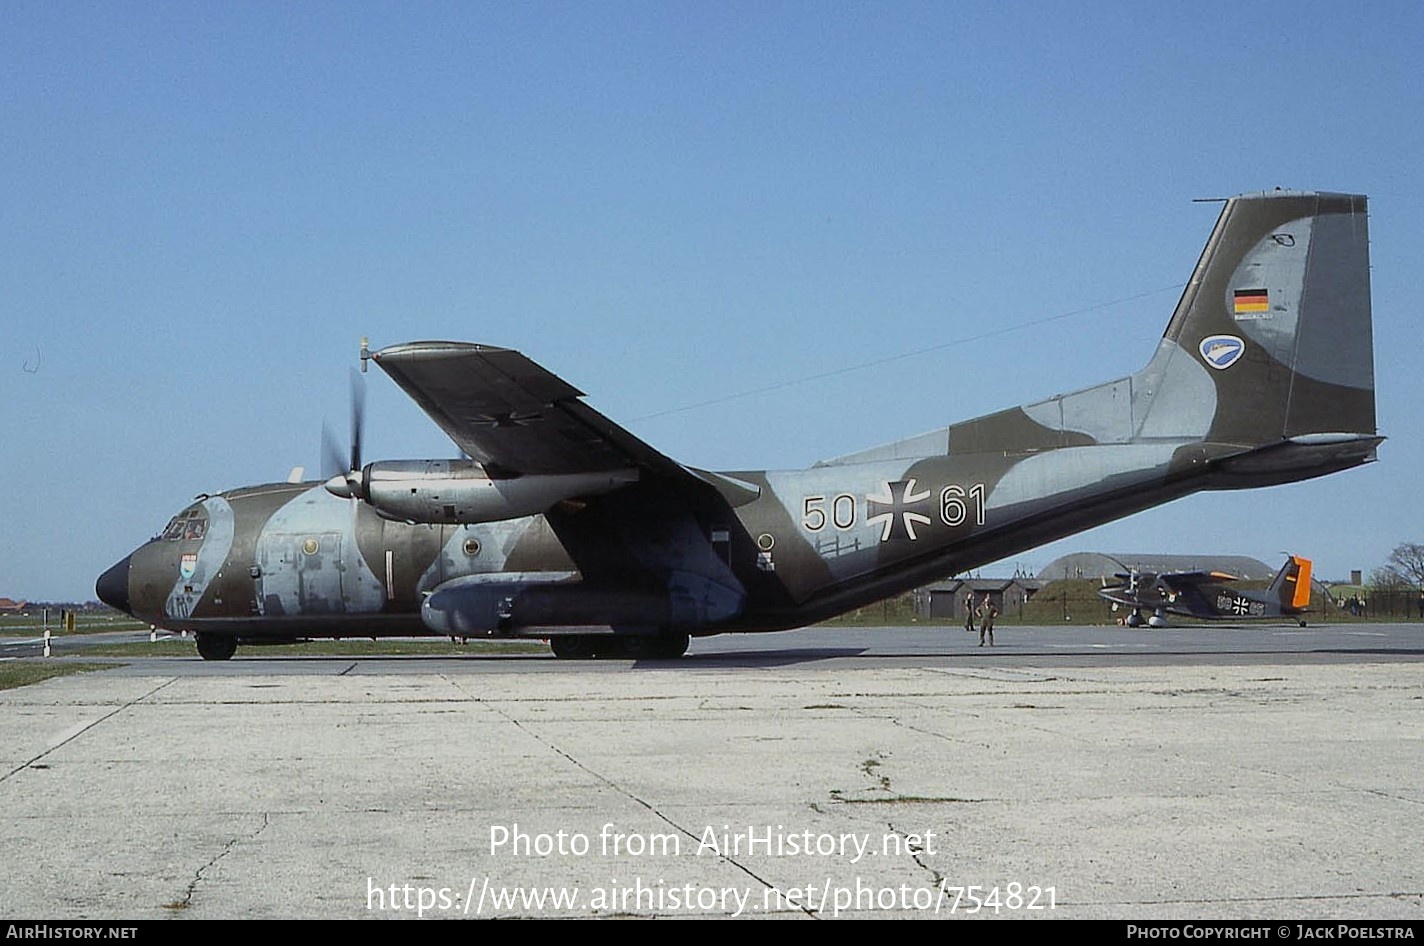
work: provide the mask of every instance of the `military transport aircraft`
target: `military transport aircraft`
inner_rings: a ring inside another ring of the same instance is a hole
[[[159,533],[97,579],[98,597],[148,623],[192,632],[205,659],[228,659],[240,643],[389,635],[547,638],[559,658],[615,655],[680,656],[692,636],[796,628],[1200,490],[1262,487],[1328,474],[1372,461],[1381,438],[1376,431],[1365,196],[1277,191],[1229,198],[1153,356],[1136,374],[788,472],[709,472],[679,464],[586,405],[577,389],[514,350],[466,343],[416,341],[369,355],[445,431],[468,458],[362,463],[356,446],[348,470],[325,481],[265,485],[200,496]]]
[[[1264,592],[1234,589],[1225,583],[1238,581],[1237,576],[1219,571],[1157,573],[1133,571],[1116,575],[1120,583],[1099,588],[1098,595],[1113,603],[1114,612],[1123,606],[1131,610],[1125,620],[1127,626],[1138,627],[1145,623],[1152,627],[1167,627],[1167,613],[1203,620],[1236,620],[1290,617],[1302,627],[1306,626],[1305,614],[1310,600],[1311,561],[1297,556],[1288,556],[1284,565]],[[1151,613],[1145,620],[1143,612]]]

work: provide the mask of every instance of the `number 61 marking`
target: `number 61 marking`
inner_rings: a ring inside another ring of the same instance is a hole
[[[958,485],[951,485],[943,488],[940,495],[940,519],[946,526],[955,527],[963,524],[968,516],[970,504],[974,507],[975,524],[981,526],[985,524],[985,487],[982,482],[970,486],[967,491]],[[971,501],[966,503],[966,497]]]

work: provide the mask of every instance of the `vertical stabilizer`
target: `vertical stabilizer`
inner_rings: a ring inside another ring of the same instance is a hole
[[[952,426],[948,435],[950,453],[1031,452],[1086,445],[1137,444],[1153,449],[1173,444],[1194,445],[1178,458],[1187,470],[1210,462],[1214,488],[1257,486],[1311,477],[1371,460],[1380,438],[1376,434],[1366,197],[1353,195],[1276,191],[1228,199],[1151,360],[1133,376]],[[917,449],[931,437],[891,446]]]
[[[1224,444],[1267,445],[1286,439],[1326,434],[1376,435],[1366,198],[1358,195],[1275,191],[1229,199],[1163,338],[1204,368],[1216,395],[1216,408],[1206,440]]]
[[[1297,556],[1290,556],[1269,587],[1268,597],[1278,602],[1283,613],[1305,610],[1309,606],[1312,565],[1310,560]]]

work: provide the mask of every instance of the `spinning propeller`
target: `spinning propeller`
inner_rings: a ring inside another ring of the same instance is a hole
[[[364,424],[365,384],[361,376],[352,368],[350,392],[350,448],[348,461],[327,424],[323,423],[322,442],[322,474],[326,481],[326,489],[334,495],[355,500],[368,498],[362,460],[362,444]],[[366,345],[363,339],[363,352]]]

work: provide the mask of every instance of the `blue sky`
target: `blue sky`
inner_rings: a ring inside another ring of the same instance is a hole
[[[365,334],[375,347],[433,337],[516,347],[587,392],[595,406],[682,462],[714,469],[790,468],[1131,372],[1148,358],[1218,212],[1194,199],[1282,186],[1370,195],[1381,462],[1363,470],[1264,491],[1202,494],[984,569],[1037,568],[1079,549],[1312,556],[1324,577],[1377,567],[1400,541],[1424,541],[1418,307],[1420,296],[1424,11],[1417,3],[997,4],[940,3],[140,4],[8,2],[0,10],[0,596],[90,599],[96,574],[152,534],[196,493],[285,478],[295,464],[316,471],[322,419],[345,425],[348,369]],[[368,458],[447,456],[453,445],[378,372],[369,379]]]

